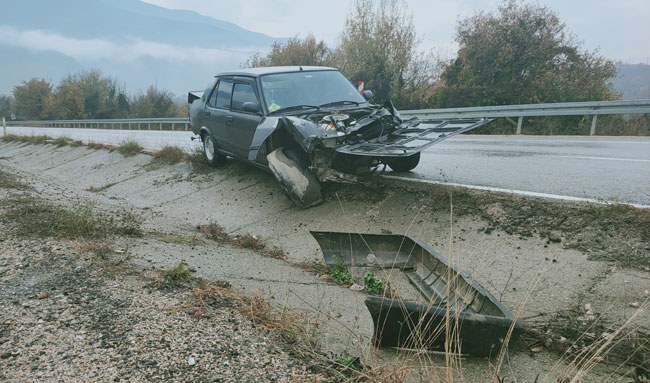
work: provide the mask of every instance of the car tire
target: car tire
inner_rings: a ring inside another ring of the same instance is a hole
[[[300,153],[291,149],[279,148],[267,155],[268,165],[283,190],[297,207],[305,209],[318,204],[322,201],[321,187],[318,180],[304,162],[306,157]]]
[[[226,160],[226,156],[218,152],[217,144],[209,134],[203,134],[202,136],[203,148],[204,156],[206,160],[211,166],[216,167],[225,164]]]
[[[407,172],[415,168],[419,164],[420,158],[420,152],[407,157],[395,157],[386,159],[386,162],[391,169],[396,172]]]

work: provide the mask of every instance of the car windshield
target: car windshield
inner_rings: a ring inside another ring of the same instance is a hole
[[[365,99],[349,81],[338,71],[331,70],[325,71],[310,71],[274,74],[261,76],[262,89],[267,107],[270,112],[299,105],[312,105],[317,106],[336,103],[366,103]]]

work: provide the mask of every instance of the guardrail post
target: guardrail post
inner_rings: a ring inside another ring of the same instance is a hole
[[[521,130],[523,121],[523,116],[519,116],[517,126],[516,134],[519,135],[521,134]]]
[[[597,119],[598,115],[596,114],[594,115],[593,115],[591,128],[590,132],[590,136],[594,136],[595,134],[596,127],[597,123]]]
[[[7,133],[6,126],[6,121],[5,117],[2,118],[3,130],[3,137],[6,137]]]

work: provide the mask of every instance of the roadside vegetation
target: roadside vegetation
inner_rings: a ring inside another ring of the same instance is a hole
[[[188,155],[183,149],[177,146],[170,146],[168,145],[157,151],[153,152],[153,158],[152,163],[156,164],[171,165],[176,164],[187,159]]]
[[[286,255],[282,249],[274,246],[269,246],[261,239],[255,236],[249,234],[235,235],[230,234],[220,225],[216,223],[210,223],[208,224],[200,225],[197,229],[207,238],[217,242],[229,244],[229,245],[252,250],[263,256],[280,260],[286,260]]]
[[[136,141],[132,140],[125,140],[119,144],[116,148],[117,151],[125,156],[129,157],[130,156],[134,156],[142,151],[143,147]]]
[[[121,211],[110,214],[98,211],[90,204],[72,208],[57,206],[46,200],[31,196],[25,195],[14,197],[2,202],[5,207],[4,218],[15,225],[15,232],[17,236],[42,238],[49,237],[71,239],[100,239],[113,235],[138,237],[142,235],[140,218],[130,211]]]

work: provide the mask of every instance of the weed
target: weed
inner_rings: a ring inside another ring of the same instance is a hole
[[[349,285],[354,284],[354,279],[342,260],[331,267],[331,274],[330,272],[331,277],[339,283],[345,285]]]
[[[47,142],[52,140],[52,138],[45,135],[31,135],[33,136],[9,134],[1,138],[6,142],[18,142],[34,144],[43,144]]]
[[[236,236],[232,236],[226,232],[225,228],[218,224],[214,223],[203,225],[197,227],[200,232],[210,239],[218,242],[225,243],[243,248],[252,250],[263,256],[280,260],[286,260],[286,255],[282,249],[274,246],[275,247],[268,248],[264,241],[256,237],[249,234],[245,234]]]
[[[137,141],[131,140],[126,140],[122,142],[121,142],[119,146],[115,149],[124,156],[134,156],[139,153],[143,150],[143,148]]]
[[[140,219],[131,212],[125,211],[116,213],[112,215],[95,211],[90,204],[71,209],[53,205],[47,201],[29,197],[22,197],[12,200],[13,204],[3,217],[8,221],[17,224],[17,234],[22,236],[31,237],[83,238],[101,238],[111,235],[141,236]]]
[[[264,242],[256,237],[249,234],[245,234],[240,236],[236,237],[236,242],[239,247],[249,249],[256,251],[263,250],[265,246]]]
[[[227,241],[230,237],[223,227],[221,225],[214,223],[203,225],[198,226],[198,230],[208,238],[215,241],[219,242],[223,242]]]
[[[349,375],[353,372],[357,372],[357,373],[361,371],[363,366],[359,357],[349,354],[346,349],[343,353],[339,354],[334,357],[334,363],[339,366],[344,374]]]
[[[89,148],[97,150],[100,149],[105,149],[111,152],[115,150],[115,146],[109,144],[105,144],[93,142],[89,142],[87,145]]]
[[[25,190],[31,188],[26,184],[18,180],[16,175],[11,174],[0,170],[0,188],[10,189]]]
[[[36,136],[32,136],[29,142],[33,144],[44,144],[51,140],[51,138],[45,135],[34,135]]]
[[[83,146],[83,142],[80,140],[73,140],[68,143],[69,146],[74,147],[78,147]]]
[[[384,294],[385,286],[385,281],[376,277],[371,273],[367,273],[364,277],[364,289],[368,294],[375,295],[379,296]]]
[[[206,160],[202,148],[198,147],[191,151],[188,157],[187,157],[192,167],[192,172],[194,173],[201,174],[210,172],[214,170],[209,164]]]
[[[103,186],[99,187],[92,186],[85,190],[88,191],[96,193],[103,191],[117,184],[115,181],[114,183],[110,183]]]
[[[65,136],[59,136],[53,140],[53,144],[59,147],[67,146],[71,140],[69,137]]]
[[[165,146],[160,150],[153,153],[152,163],[159,164],[173,165],[182,161],[187,158],[187,154],[184,150],[177,146]]]
[[[82,243],[77,246],[77,249],[80,253],[84,254],[88,253],[92,253],[100,258],[104,259],[115,251],[112,248],[104,244],[99,244],[93,241],[88,241]]]
[[[163,278],[164,283],[166,287],[177,287],[182,285],[190,281],[191,277],[190,271],[183,262],[179,262],[178,266],[168,269],[162,269],[160,273]]]

